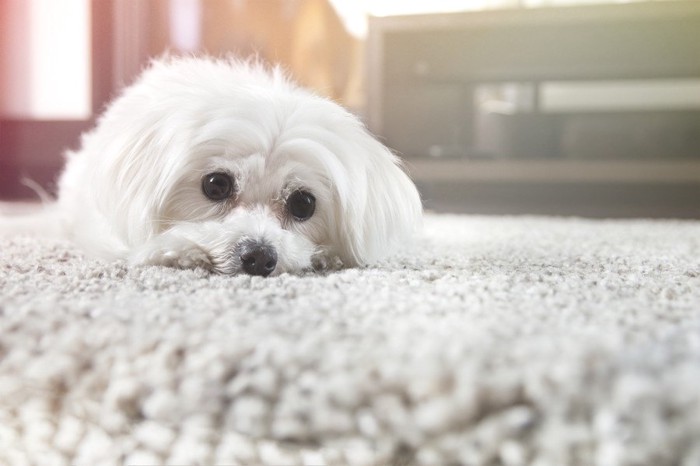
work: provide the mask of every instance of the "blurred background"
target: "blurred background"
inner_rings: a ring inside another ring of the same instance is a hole
[[[165,53],[257,55],[268,61],[282,64],[299,82],[348,107],[366,121],[372,131],[404,159],[430,210],[486,214],[541,214],[601,217],[657,217],[700,218],[700,0],[667,0],[620,2],[575,0],[63,0],[0,0],[0,199],[36,199],[36,194],[19,180],[29,178],[51,192],[66,148],[78,148],[80,133],[91,127],[107,102],[134,79],[151,58]]]

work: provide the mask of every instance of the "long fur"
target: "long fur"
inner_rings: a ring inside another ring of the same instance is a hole
[[[239,273],[240,262],[233,251],[240,240],[254,238],[275,247],[280,258],[275,273],[295,271],[339,260],[344,266],[369,265],[395,250],[413,236],[419,228],[422,208],[418,192],[392,153],[368,133],[360,121],[338,105],[296,86],[277,68],[271,70],[256,62],[205,58],[167,58],[156,61],[108,107],[93,130],[83,135],[80,150],[67,153],[67,165],[59,180],[59,197],[44,220],[90,253],[103,257],[126,259],[135,264],[156,264],[184,267],[203,266],[222,273]],[[202,194],[201,177],[216,170],[234,174],[239,191],[234,203],[215,203]],[[297,189],[309,190],[316,198],[316,213],[304,222],[291,221],[285,213],[285,196]],[[33,229],[12,226],[3,218],[0,234]]]

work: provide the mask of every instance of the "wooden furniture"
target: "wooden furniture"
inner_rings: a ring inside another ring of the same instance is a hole
[[[406,159],[413,176],[429,194],[439,184],[450,184],[456,197],[467,184],[506,188],[550,185],[546,198],[552,199],[574,184],[581,194],[600,185],[614,186],[621,197],[625,187],[656,192],[660,206],[648,216],[700,217],[700,104],[615,109],[611,104],[600,110],[547,108],[543,105],[549,84],[621,83],[643,86],[659,82],[692,86],[700,94],[700,1],[667,1],[587,6],[504,10],[411,16],[371,18],[368,46],[368,121],[371,128]],[[516,89],[515,106],[500,113],[484,113],[480,99],[484,89],[509,89]],[[580,197],[579,204],[598,202],[600,215],[624,216],[628,212],[645,215],[636,205],[644,200],[632,193],[616,211],[606,210],[607,199]],[[579,213],[575,201],[568,208],[542,209],[542,213]],[[513,204],[513,213],[518,213],[518,190],[502,205]],[[663,196],[682,189],[681,196]],[[457,198],[450,205],[460,205]]]

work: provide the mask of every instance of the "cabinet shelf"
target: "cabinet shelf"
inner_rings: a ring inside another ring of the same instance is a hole
[[[700,183],[700,160],[674,160],[670,161],[656,160],[597,160],[585,161],[541,159],[527,160],[473,160],[465,159],[412,158],[404,160],[406,167],[412,178],[418,182],[445,182],[449,181],[540,183],[616,183],[691,184]]]

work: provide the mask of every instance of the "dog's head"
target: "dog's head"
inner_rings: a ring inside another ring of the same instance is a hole
[[[82,141],[93,179],[91,195],[129,248],[135,248],[164,234],[180,236],[206,253],[214,270],[225,273],[243,272],[259,275],[299,270],[338,259],[346,266],[371,263],[402,244],[414,232],[420,220],[421,206],[416,188],[401,169],[395,156],[372,136],[356,118],[336,104],[293,85],[279,70],[268,70],[260,64],[188,58],[157,61],[110,106],[95,130]]]

